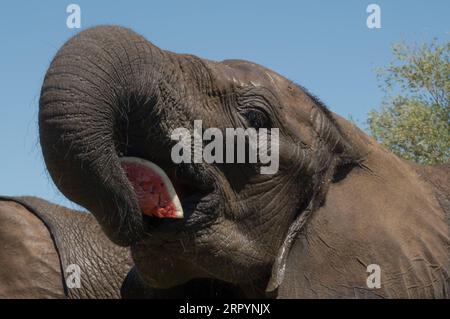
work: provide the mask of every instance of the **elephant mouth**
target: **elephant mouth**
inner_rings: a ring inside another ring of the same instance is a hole
[[[158,166],[169,180],[168,182],[174,189],[179,204],[174,206],[181,205],[183,215],[175,216],[152,214],[145,213],[141,206],[143,220],[145,232],[153,237],[159,234],[164,237],[170,236],[173,240],[173,235],[182,232],[193,232],[198,229],[206,227],[208,223],[215,219],[219,202],[216,190],[215,184],[211,177],[205,173],[204,169],[192,164],[187,164],[183,163],[175,165],[172,162],[152,159],[151,162]],[[136,188],[133,186],[136,196],[140,197]],[[149,161],[148,159],[140,158],[136,158],[145,161]],[[134,183],[129,179],[132,185]]]

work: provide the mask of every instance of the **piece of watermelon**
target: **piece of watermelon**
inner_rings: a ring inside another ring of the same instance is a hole
[[[142,214],[159,218],[183,218],[183,210],[181,204],[174,187],[168,176],[159,166],[152,162],[140,158],[132,157],[121,157],[121,165],[125,172],[128,179],[131,183],[134,189],[138,199]]]

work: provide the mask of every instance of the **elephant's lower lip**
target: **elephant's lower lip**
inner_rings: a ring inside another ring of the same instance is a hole
[[[183,219],[162,219],[149,216],[143,216],[146,233],[154,237],[152,238],[159,237],[165,238],[165,240],[176,240],[177,236],[178,235],[183,232],[185,233],[194,232],[207,226],[209,222],[213,221],[217,217],[215,213],[219,205],[218,202],[218,197],[214,192],[207,194],[194,194],[187,197],[180,197],[181,203],[185,214]]]

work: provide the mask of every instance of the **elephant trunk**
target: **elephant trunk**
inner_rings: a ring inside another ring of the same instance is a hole
[[[64,45],[53,60],[46,74],[40,97],[39,122],[40,140],[45,162],[53,180],[61,192],[72,200],[93,212],[108,237],[119,245],[128,245],[142,237],[144,228],[140,210],[136,196],[120,165],[119,154],[129,143],[129,122],[133,117],[139,121],[159,121],[156,117],[162,86],[169,81],[167,74],[173,74],[169,66],[174,65],[169,52],[162,51],[134,32],[120,27],[105,26],[87,30],[77,35]]]

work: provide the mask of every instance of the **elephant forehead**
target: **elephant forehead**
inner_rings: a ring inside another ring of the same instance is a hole
[[[231,85],[246,87],[247,86],[264,87],[274,92],[274,93],[280,90],[282,81],[286,81],[286,79],[272,71],[262,66],[255,63],[243,60],[225,60],[221,62],[210,63],[210,67],[214,73],[216,81],[220,84],[228,86]]]

